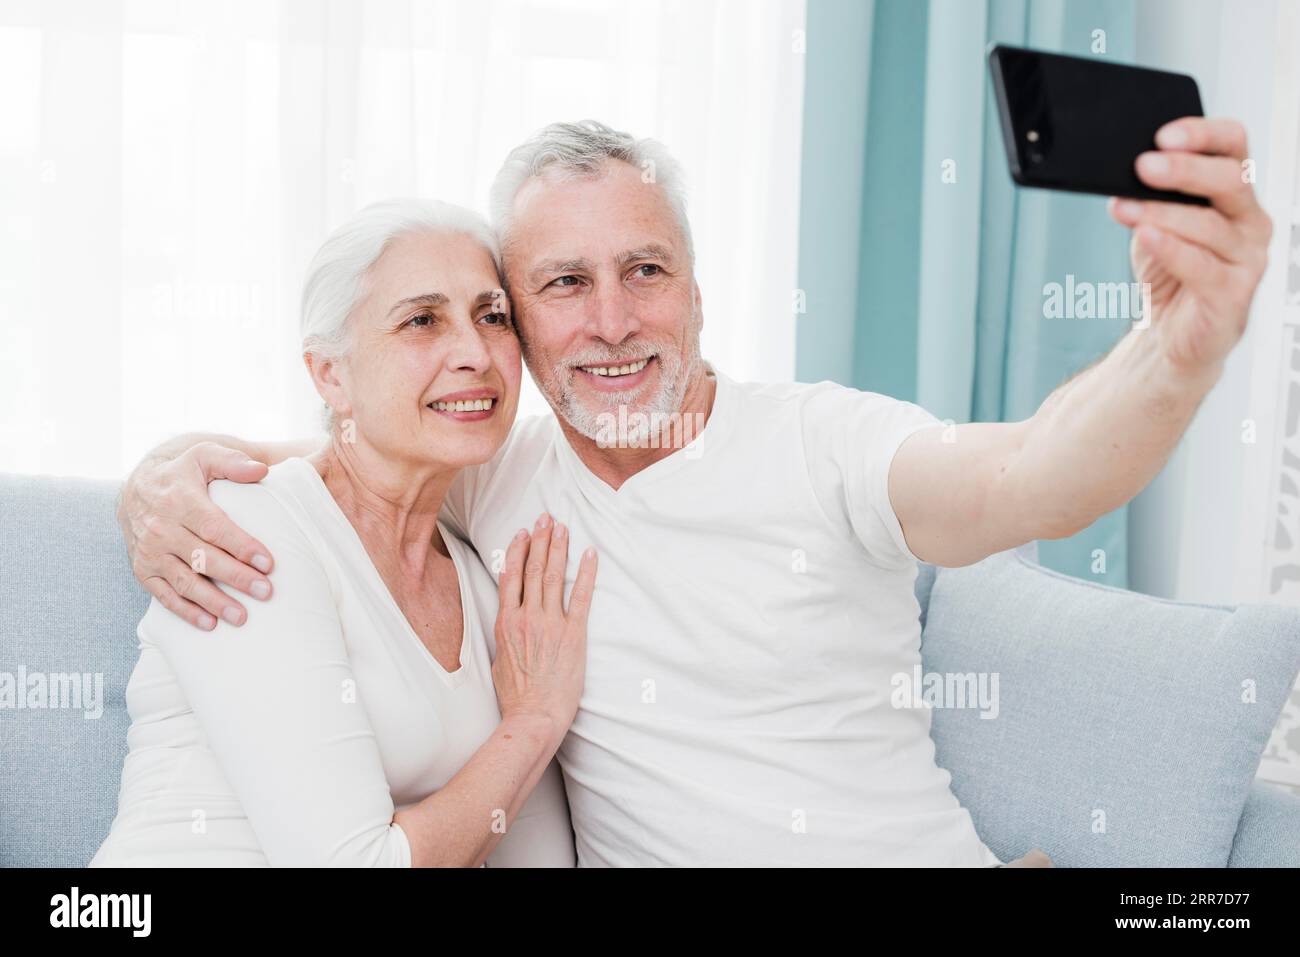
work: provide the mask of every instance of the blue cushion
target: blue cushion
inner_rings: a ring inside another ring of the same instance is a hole
[[[976,708],[935,707],[932,726],[938,762],[951,773],[954,792],[971,814],[982,839],[1004,860],[1039,846],[1060,866],[1226,866],[1261,755],[1300,666],[1300,611],[1269,606],[1224,607],[1174,603],[1063,576],[1008,552],[967,568],[939,570],[929,595],[922,649],[925,672],[998,674],[998,714],[986,720]],[[1246,684],[1253,684],[1254,703],[1242,701]]]
[[[921,561],[918,565],[918,572],[914,584],[914,591],[919,607],[919,618],[921,625],[925,626],[929,600],[939,569],[939,567]],[[1028,562],[1036,564],[1038,559],[1038,544],[1035,540],[1013,549],[1012,553],[1023,556]]]
[[[86,718],[86,709],[0,709],[0,866],[85,866],[105,837],[115,813],[129,720],[125,709],[124,690],[139,653],[135,631],[150,597],[133,580],[114,516],[116,484],[81,480],[0,476],[0,608],[0,672],[102,674],[103,714]]]

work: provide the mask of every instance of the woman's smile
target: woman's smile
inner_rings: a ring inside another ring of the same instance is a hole
[[[427,404],[427,408],[441,416],[461,422],[478,422],[487,420],[492,418],[498,406],[498,392],[490,389],[475,389],[456,392],[444,396]]]

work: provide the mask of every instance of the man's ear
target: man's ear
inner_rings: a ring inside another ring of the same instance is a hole
[[[339,376],[339,361],[327,359],[310,352],[304,352],[303,360],[318,394],[337,416],[346,417],[350,411],[350,403]]]
[[[698,327],[702,328],[704,320],[704,315],[702,305],[702,293],[698,281],[693,280],[694,292],[694,301]]]

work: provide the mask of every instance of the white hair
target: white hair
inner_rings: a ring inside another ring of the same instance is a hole
[[[652,139],[639,139],[594,120],[550,124],[510,152],[494,180],[489,195],[490,217],[502,249],[508,244],[507,235],[512,224],[515,197],[527,180],[549,170],[568,177],[599,176],[609,160],[621,161],[640,169],[644,181],[659,186],[673,211],[684,236],[689,263],[694,266],[694,246],[686,210],[686,190],[681,167],[662,144]]]
[[[301,302],[300,327],[303,353],[336,362],[346,356],[352,344],[349,316],[366,295],[369,270],[394,240],[405,235],[424,233],[455,233],[467,235],[486,248],[500,273],[500,256],[495,236],[482,216],[471,210],[443,202],[408,199],[397,199],[370,204],[332,232],[320,247],[309,265]],[[334,424],[332,410],[326,409],[326,429],[332,432]]]

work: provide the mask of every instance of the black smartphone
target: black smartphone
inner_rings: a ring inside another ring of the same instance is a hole
[[[1154,135],[1163,124],[1182,116],[1203,116],[1197,81],[1187,75],[997,44],[990,46],[988,58],[1012,180],[1024,186],[1209,206],[1207,198],[1174,191],[1153,189],[1141,183],[1133,167],[1138,154],[1155,148]]]

